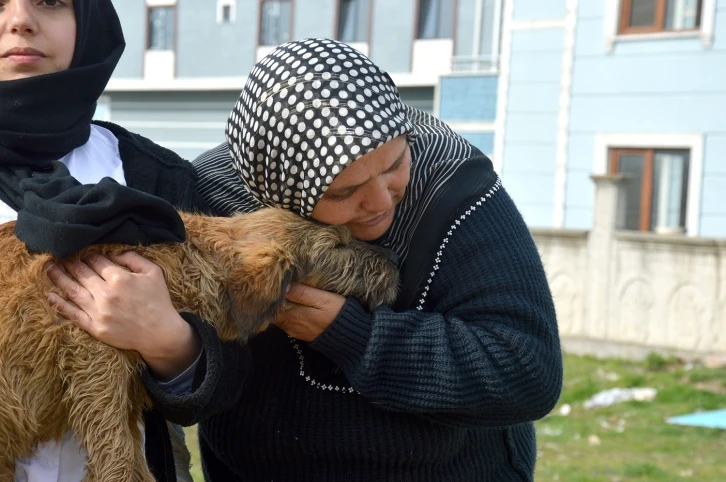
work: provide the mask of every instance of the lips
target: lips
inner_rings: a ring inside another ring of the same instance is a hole
[[[362,222],[358,223],[362,225],[371,226],[377,224],[386,218],[390,210],[386,211],[378,216],[367,221]]]
[[[22,48],[16,47],[5,52],[2,57],[18,63],[25,63],[34,62],[45,58],[45,54],[38,50],[31,48]]]

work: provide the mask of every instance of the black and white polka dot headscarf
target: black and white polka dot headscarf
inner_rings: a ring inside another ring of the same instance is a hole
[[[415,139],[411,146],[411,177],[403,198],[396,208],[393,224],[377,243],[396,251],[402,264],[406,257],[411,239],[427,208],[463,161],[481,153],[443,123],[432,116],[400,102],[396,87],[390,77],[361,53],[340,42],[326,39],[310,39],[286,44],[276,49],[254,67],[241,97],[230,115],[227,128],[227,142],[207,152],[193,162],[201,178],[197,187],[212,209],[220,213],[251,212],[265,205],[277,205],[307,217],[337,174],[361,156],[399,135]]]
[[[290,209],[306,217],[310,215],[318,201],[338,173],[355,160],[398,136],[406,135],[413,139],[414,128],[407,116],[395,85],[389,76],[358,51],[343,43],[327,39],[306,39],[285,44],[272,51],[253,68],[240,98],[229,117],[226,134],[235,169],[247,185],[248,189],[261,203]]]

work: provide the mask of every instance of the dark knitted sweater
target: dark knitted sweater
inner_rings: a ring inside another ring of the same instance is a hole
[[[274,327],[252,339],[247,345],[220,343],[208,327],[196,321],[204,342],[205,358],[198,368],[193,392],[185,397],[170,395],[147,377],[147,386],[167,419],[186,425],[200,423],[200,440],[205,474],[210,482],[261,481],[442,481],[500,482],[532,480],[536,455],[533,421],[546,415],[557,402],[562,382],[562,362],[553,302],[540,258],[526,225],[505,190],[491,181],[477,202],[460,207],[452,227],[431,225],[431,233],[444,232],[439,249],[427,263],[427,277],[412,308],[399,312],[383,307],[369,314],[355,300],[349,299],[339,316],[313,344],[294,343]]]

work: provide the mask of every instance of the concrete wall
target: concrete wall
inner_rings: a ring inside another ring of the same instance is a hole
[[[132,131],[149,138],[155,142],[174,151],[183,158],[192,160],[200,154],[224,141],[224,131],[227,118],[240,92],[221,92],[118,92],[109,94],[110,101],[110,120]]]
[[[604,177],[597,181],[595,210],[596,221],[591,232],[568,230],[532,230],[545,265],[556,305],[563,344],[568,351],[604,356],[641,357],[652,351],[698,356],[716,353],[726,354],[726,240],[659,235],[617,231],[625,207],[622,203],[622,180]]]
[[[124,33],[126,43],[126,47],[119,63],[114,73],[114,77],[125,78],[141,78],[143,74],[143,68],[144,54],[146,47],[146,8],[144,0],[115,0],[114,5],[120,19]]]
[[[178,0],[177,12],[177,25],[176,76],[181,78],[186,77],[208,77],[245,76],[253,66],[257,42],[259,17],[258,2],[247,0],[238,0],[235,21],[225,24],[217,23],[217,1]]]

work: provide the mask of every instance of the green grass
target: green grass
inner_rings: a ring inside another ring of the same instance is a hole
[[[198,440],[196,427],[190,427],[185,429],[186,444],[190,450],[192,458],[191,461],[191,474],[195,482],[203,482],[204,480],[202,473],[200,458],[198,450]]]
[[[642,362],[615,360],[600,360],[590,357],[565,356],[565,383],[559,406],[549,416],[537,423],[539,451],[536,482],[635,482],[656,481],[671,482],[689,480],[700,482],[726,482],[726,430],[675,426],[665,423],[666,418],[696,411],[726,408],[726,370],[712,370],[701,367],[688,369],[676,359],[653,354]],[[652,387],[659,390],[654,402],[627,402],[600,409],[585,410],[581,403],[598,392],[613,387]],[[187,443],[192,450],[193,462],[192,472],[196,482],[202,482],[195,429],[187,429]],[[559,415],[559,408],[566,403],[573,408],[568,416]]]
[[[726,431],[669,425],[664,421],[669,417],[696,411],[726,408],[726,371],[701,368],[686,369],[678,360],[652,355],[640,363],[618,360],[598,360],[588,357],[565,356],[565,386],[560,404],[569,403],[573,409],[568,416],[559,416],[559,407],[537,424],[539,454],[536,480],[540,482],[561,481],[567,482],[672,481],[726,482]],[[627,402],[604,408],[587,410],[581,405],[591,394],[613,387],[652,387],[659,390],[654,402]],[[599,443],[591,444],[588,439],[596,436]]]

